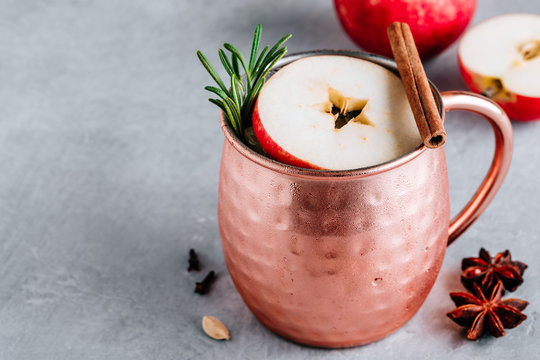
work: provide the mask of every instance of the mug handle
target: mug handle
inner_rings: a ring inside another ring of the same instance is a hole
[[[445,111],[458,110],[463,110],[472,112],[482,116],[489,121],[495,136],[495,149],[493,159],[490,167],[484,179],[474,195],[461,211],[450,221],[448,241],[447,246],[452,243],[481,215],[495,195],[502,183],[508,171],[512,157],[513,145],[513,135],[512,126],[508,117],[504,111],[496,103],[485,97],[473,93],[462,91],[448,91],[441,93],[441,96]]]

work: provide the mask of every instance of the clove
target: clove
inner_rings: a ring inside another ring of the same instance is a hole
[[[216,279],[216,275],[214,271],[210,271],[202,281],[203,282],[198,282],[196,283],[194,292],[203,295],[209,292],[210,288],[212,284],[215,280]]]
[[[200,270],[200,264],[198,256],[194,249],[190,249],[189,254],[189,266],[187,270],[189,272],[193,270],[198,271]]]

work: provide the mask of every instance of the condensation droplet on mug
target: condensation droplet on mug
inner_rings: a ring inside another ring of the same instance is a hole
[[[290,240],[290,250],[293,255],[300,255],[301,252],[300,251],[298,248],[298,239],[296,236],[292,236]]]
[[[296,196],[297,190],[298,192],[297,185],[296,183],[295,183],[291,183],[290,186],[290,190],[294,196],[295,194]]]
[[[372,285],[374,286],[378,286],[382,281],[384,279],[380,277],[377,277],[372,281]]]
[[[328,259],[334,259],[338,257],[336,256],[338,256],[336,252],[332,251],[325,253],[325,258]]]

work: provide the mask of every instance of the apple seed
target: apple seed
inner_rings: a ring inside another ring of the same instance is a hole
[[[531,60],[536,57],[540,54],[540,41],[538,40],[532,40],[520,45],[519,50],[525,61]]]

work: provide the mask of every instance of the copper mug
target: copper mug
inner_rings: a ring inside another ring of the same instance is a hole
[[[372,167],[343,171],[310,170],[286,165],[257,154],[240,142],[222,118],[222,127],[225,137],[220,170],[218,216],[225,260],[235,286],[245,303],[258,320],[277,334],[300,343],[324,347],[349,347],[368,343],[389,335],[407,322],[419,309],[432,287],[440,270],[446,248],[470,226],[484,210],[502,183],[511,162],[513,138],[512,127],[503,110],[493,102],[481,96],[461,91],[440,92],[431,84],[442,117],[448,110],[467,110],[481,115],[488,120],[495,134],[495,150],[491,167],[475,195],[458,215],[450,221],[449,188],[444,148],[428,149],[422,145],[397,159]],[[347,55],[371,61],[398,73],[392,60],[361,52],[332,50],[302,53],[284,57],[278,67],[305,56],[330,55]]]

